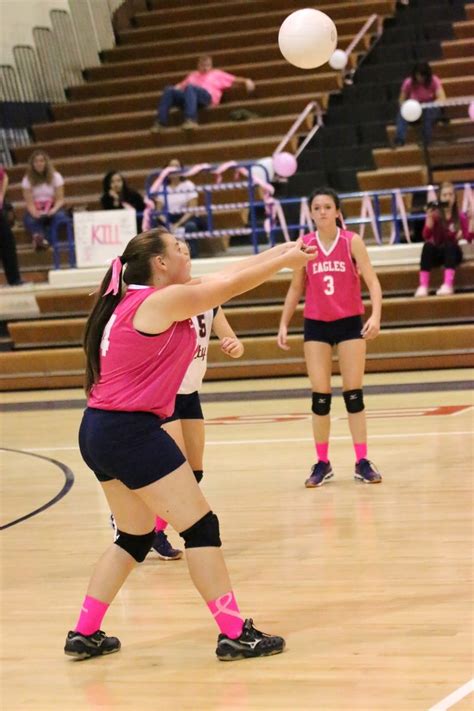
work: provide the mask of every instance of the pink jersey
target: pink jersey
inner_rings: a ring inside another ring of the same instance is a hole
[[[154,292],[156,288],[133,285],[129,286],[125,296],[119,303],[104,329],[100,347],[100,379],[93,387],[88,399],[88,406],[99,409],[119,411],[140,411],[151,412],[162,418],[170,416],[174,410],[175,398],[186,371],[193,358],[196,345],[196,334],[191,319],[174,323],[169,329],[155,336],[143,335],[133,327],[133,318],[140,304]]]
[[[306,269],[304,318],[326,321],[332,321],[364,313],[364,307],[362,303],[360,281],[356,265],[351,253],[351,243],[354,233],[342,229],[338,229],[336,238],[327,252],[321,243],[316,232],[305,235],[303,239],[305,244],[317,247],[317,257],[308,263]]]

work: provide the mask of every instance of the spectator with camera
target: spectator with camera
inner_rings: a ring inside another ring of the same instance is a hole
[[[12,211],[8,212],[6,208],[7,204],[5,199],[9,181],[8,176],[2,164],[0,162],[0,260],[2,261],[7,283],[11,286],[19,286],[23,283],[19,272],[15,240],[11,227],[13,226],[10,221],[9,214],[15,216]]]
[[[61,174],[56,171],[47,153],[42,150],[35,150],[31,155],[28,161],[28,168],[22,182],[23,194],[26,205],[26,212],[24,218],[25,227],[32,237],[33,245],[36,250],[48,249],[53,230],[61,220],[65,219],[66,215],[62,208],[64,204],[64,180]]]
[[[455,269],[461,263],[463,256],[459,242],[462,238],[470,242],[474,237],[474,214],[468,215],[458,210],[454,185],[449,182],[443,182],[440,187],[439,201],[428,203],[423,233],[424,244],[422,249],[419,279],[419,285],[415,293],[415,297],[424,297],[429,295],[430,272],[433,267],[444,266],[444,281],[435,294],[442,296],[454,294]]]

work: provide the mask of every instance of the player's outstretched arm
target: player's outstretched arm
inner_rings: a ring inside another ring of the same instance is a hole
[[[258,286],[283,268],[302,269],[314,256],[315,250],[311,248],[302,249],[296,241],[288,250],[275,253],[271,259],[261,260],[236,273],[217,273],[213,279],[199,284],[173,285],[152,294],[141,306],[134,320],[135,328],[151,333],[159,333],[169,328],[172,323],[185,320],[222,304],[236,296]]]

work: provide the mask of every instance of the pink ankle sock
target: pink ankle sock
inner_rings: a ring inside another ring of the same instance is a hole
[[[360,459],[366,459],[367,457],[367,444],[365,443],[354,443],[354,447],[356,458],[356,460],[358,463]]]
[[[430,277],[430,272],[428,271],[420,271],[419,276],[419,285],[427,288],[429,287]]]
[[[109,607],[109,604],[100,601],[90,596],[86,596],[83,603],[78,621],[74,630],[85,635],[89,635],[100,629],[102,621]]]
[[[448,286],[453,287],[455,275],[455,270],[453,269],[447,269],[447,267],[444,271],[444,284]]]
[[[160,532],[165,530],[168,524],[168,522],[158,516],[157,516],[155,520],[155,532]]]
[[[209,609],[214,617],[221,632],[227,636],[234,639],[240,636],[243,627],[244,621],[240,615],[239,609],[235,599],[234,593],[231,591],[218,598],[207,603]]]
[[[329,445],[328,441],[323,443],[316,443],[316,452],[318,461],[328,462],[328,449]]]

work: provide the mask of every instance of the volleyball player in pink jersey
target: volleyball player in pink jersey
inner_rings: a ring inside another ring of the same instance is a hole
[[[284,304],[278,336],[278,345],[285,350],[289,348],[287,341],[288,326],[300,300],[304,295],[304,353],[312,390],[313,429],[316,452],[316,461],[305,484],[307,488],[320,487],[334,475],[328,456],[330,424],[332,356],[333,347],[337,346],[339,364],[342,377],[343,391],[356,458],[354,478],[366,483],[379,483],[383,478],[367,457],[367,431],[362,388],[366,353],[366,341],[378,336],[380,326],[382,294],[379,281],[371,265],[367,251],[360,236],[340,227],[339,198],[331,188],[321,188],[314,191],[310,198],[310,211],[317,230],[303,237],[305,245],[317,247],[317,257],[300,270],[295,270]],[[368,288],[372,307],[372,314],[363,325],[362,317],[364,310],[361,295],[359,270]]]
[[[216,651],[219,660],[229,660],[272,655],[283,651],[285,644],[282,637],[263,634],[254,628],[252,620],[241,618],[222,554],[218,518],[212,511],[179,447],[161,427],[161,421],[173,412],[176,394],[195,352],[196,336],[191,317],[212,308],[260,284],[284,267],[300,269],[314,257],[314,250],[302,249],[301,243],[287,243],[246,259],[206,278],[190,281],[190,261],[177,239],[162,227],[136,236],[129,242],[122,255],[116,258],[103,279],[97,301],[87,321],[85,333],[87,407],[80,426],[79,441],[81,454],[100,482],[117,525],[118,535],[99,560],[92,575],[75,629],[68,633],[64,649],[66,654],[81,659],[117,652],[121,646],[118,638],[107,636],[100,628],[106,611],[136,563],[144,560],[153,542],[157,515],[167,520],[184,539],[188,566],[193,583],[205,601],[220,630]],[[122,295],[122,278],[128,289]]]

